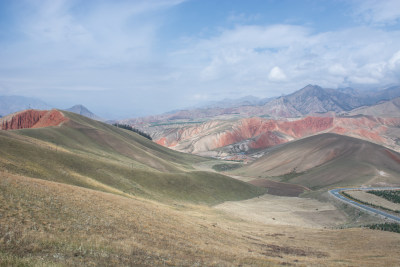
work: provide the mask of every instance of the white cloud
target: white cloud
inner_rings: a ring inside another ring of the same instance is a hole
[[[371,77],[365,76],[358,76],[354,75],[349,78],[349,79],[352,83],[359,84],[367,85],[372,84],[378,84],[379,82],[380,81]]]
[[[399,21],[400,17],[400,1],[396,0],[360,0],[356,2],[356,8],[355,12],[356,16],[360,17],[364,21],[371,23],[380,25],[389,24],[393,24]]]
[[[345,76],[347,74],[347,70],[340,64],[336,63],[334,64],[330,67],[329,68],[328,70],[330,74],[340,76]]]
[[[192,90],[209,90],[211,95],[216,88],[221,92],[229,92],[236,91],[243,95],[254,94],[265,96],[274,96],[284,93],[288,93],[310,83],[329,87],[354,86],[358,84],[399,83],[400,77],[391,70],[398,65],[398,45],[400,41],[400,31],[388,31],[366,27],[349,28],[344,30],[321,33],[313,33],[311,29],[301,26],[287,25],[256,26],[238,26],[232,29],[222,30],[219,35],[211,38],[195,39],[185,44],[185,48],[173,54],[170,61],[179,63],[176,67],[180,69],[183,77],[191,77],[178,81],[183,84],[191,84]],[[251,88],[252,92],[244,92],[242,88]],[[275,85],[279,81],[279,88]]]
[[[107,67],[115,67],[116,63],[120,65],[151,61],[153,56],[153,47],[156,42],[158,30],[162,25],[161,19],[157,15],[157,11],[173,6],[182,2],[177,0],[163,1],[156,0],[150,1],[99,1],[94,4],[88,1],[60,0],[45,0],[43,1],[25,1],[17,29],[24,37],[23,41],[15,43],[8,48],[8,53],[14,57],[10,62],[16,67],[38,67],[55,65],[59,67],[68,64],[68,68]]]
[[[276,66],[272,68],[268,76],[269,80],[276,82],[285,81],[287,78],[284,72],[277,66]]]
[[[388,65],[391,70],[398,69],[400,66],[400,50],[398,51],[390,58],[389,63]]]
[[[210,97],[206,94],[195,94],[193,97],[196,101],[200,100],[202,101],[210,99],[208,98]]]

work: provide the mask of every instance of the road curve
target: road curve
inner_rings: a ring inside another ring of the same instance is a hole
[[[329,191],[330,194],[340,200],[357,208],[371,213],[376,214],[387,219],[398,222],[400,223],[400,217],[393,215],[377,209],[371,207],[357,202],[345,197],[339,193],[343,191],[354,190],[399,190],[400,188],[400,187],[370,187],[368,188],[343,188],[333,189]]]

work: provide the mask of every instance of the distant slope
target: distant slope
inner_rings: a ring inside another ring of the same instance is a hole
[[[372,106],[366,106],[355,109],[349,112],[350,115],[360,115],[358,114],[366,115],[384,117],[400,117],[400,97],[387,101],[385,101]]]
[[[305,186],[314,190],[335,187],[358,186],[366,184],[377,184],[381,183],[400,184],[400,154],[396,152],[375,144],[355,138],[328,133],[313,136],[281,145],[268,149],[263,157],[244,167],[231,172],[240,175],[259,177],[273,177],[277,180]]]
[[[103,121],[103,119],[93,113],[84,106],[80,104],[76,105],[75,105],[72,107],[65,110],[71,112],[72,112],[89,118],[100,121]]]
[[[370,92],[366,92],[355,90],[351,88],[337,89],[333,89],[323,88],[317,85],[307,85],[307,86],[289,95],[280,97],[267,103],[262,107],[263,113],[278,117],[294,117],[310,115],[318,113],[334,112],[338,113],[351,110],[363,106],[373,105],[383,100],[390,100],[400,96],[400,86],[394,86],[382,90]]]
[[[272,120],[260,118],[249,118],[237,120],[216,120],[194,125],[189,124],[185,125],[172,125],[155,126],[146,128],[147,132],[152,133],[153,140],[160,144],[174,149],[180,151],[203,155],[218,156],[223,157],[242,152],[250,153],[252,151],[269,147],[322,132],[331,132],[360,138],[382,144],[392,148],[399,147],[395,139],[400,137],[397,131],[400,125],[400,118],[378,118],[367,116],[359,116],[355,117],[307,117],[294,120]]]
[[[249,95],[249,96],[242,97],[237,99],[226,99],[219,101],[214,101],[204,105],[202,105],[198,108],[205,108],[209,109],[214,108],[236,108],[242,106],[261,106],[275,98],[266,98],[260,99],[260,98]]]
[[[338,112],[346,110],[350,110],[363,104],[362,100],[357,96],[339,90],[329,89],[325,89],[316,85],[307,85],[307,86],[289,95],[280,97],[281,99],[274,100],[268,103],[264,106],[266,113],[275,115],[276,116],[291,117],[307,115],[317,113],[323,113],[331,111]],[[280,112],[276,112],[272,107],[277,105],[277,101],[282,106],[286,106],[287,113]]]
[[[191,164],[205,159],[195,156],[176,152],[158,145],[137,134],[69,112],[61,111],[68,120],[60,125],[34,129],[25,129],[9,131],[0,131],[0,169],[16,174],[64,183],[127,196],[132,196],[136,195],[163,201],[185,201],[198,203],[215,204],[227,200],[243,199],[250,198],[263,193],[259,188],[216,173],[194,171]]]
[[[28,109],[32,109],[47,110],[52,108],[51,106],[44,102],[38,99],[34,98],[18,96],[0,96],[0,115],[3,116],[20,111]]]
[[[373,92],[371,92],[368,96],[370,100],[370,103],[368,104],[374,104],[379,102],[380,101],[387,101],[395,98],[400,97],[400,85],[396,85]]]

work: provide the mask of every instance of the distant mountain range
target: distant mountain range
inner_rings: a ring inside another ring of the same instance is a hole
[[[197,108],[231,108],[243,106],[261,106],[269,102],[274,99],[275,99],[275,97],[269,98],[260,98],[253,96],[249,95],[249,96],[242,97],[237,99],[226,99],[219,101],[213,101],[208,103],[208,104],[201,105]]]
[[[394,86],[387,88],[368,92],[350,88],[333,89],[323,88],[317,85],[307,85],[307,86],[291,94],[275,98],[266,98],[262,99],[252,96],[248,96],[237,99],[226,99],[222,101],[214,102],[201,107],[190,109],[174,111],[158,115],[124,120],[125,123],[133,124],[154,123],[170,121],[201,120],[206,120],[231,117],[240,118],[253,117],[292,118],[331,112],[338,114],[349,111],[364,106],[370,106],[378,103],[382,101],[389,101],[400,96],[400,86]]]
[[[341,113],[339,112],[349,111],[362,106],[368,106],[373,105],[383,100],[390,100],[400,96],[400,86],[394,86],[383,90],[370,92],[361,91],[350,88],[336,89],[328,89],[315,85],[309,85],[289,95],[280,97],[267,103],[263,107],[263,111],[271,115],[278,117],[294,117],[330,112]]]
[[[35,98],[19,96],[0,96],[0,118],[13,113],[30,109],[41,110],[49,110],[55,107],[50,105],[43,101]],[[64,110],[79,114],[87,117],[93,119],[103,121],[103,119],[93,113],[84,106],[80,104]]]
[[[371,116],[388,117],[400,117],[400,97],[387,101],[383,101],[378,103],[378,104],[370,106],[364,106],[353,110],[348,113],[350,115],[367,115]]]
[[[190,120],[208,120],[220,117],[224,118],[231,117],[240,118],[253,117],[292,118],[331,112],[338,114],[349,112],[357,108],[372,106],[383,101],[389,101],[400,96],[400,86],[394,86],[387,88],[368,92],[350,88],[333,89],[323,88],[317,85],[307,85],[307,86],[289,95],[273,98],[260,98],[252,96],[247,96],[236,99],[225,99],[221,101],[215,101],[199,107],[191,109],[171,111],[164,114],[125,120],[123,122],[131,124],[155,122]],[[38,99],[28,97],[16,96],[0,96],[0,116],[4,116],[19,111],[30,109],[48,110],[54,107]],[[101,118],[90,111],[82,105],[76,105],[66,110],[94,119],[101,120]],[[392,103],[392,109],[395,108]]]

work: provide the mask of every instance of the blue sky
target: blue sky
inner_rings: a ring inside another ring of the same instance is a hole
[[[158,0],[105,1],[83,0],[0,0],[0,95],[19,95],[36,97],[60,108],[64,108],[81,103],[99,115],[108,118],[124,118],[159,113],[175,109],[193,106],[203,102],[252,95],[260,97],[270,97],[290,93],[312,83],[333,88],[343,87],[368,88],[400,83],[400,0],[375,1],[327,0],[240,0]]]

